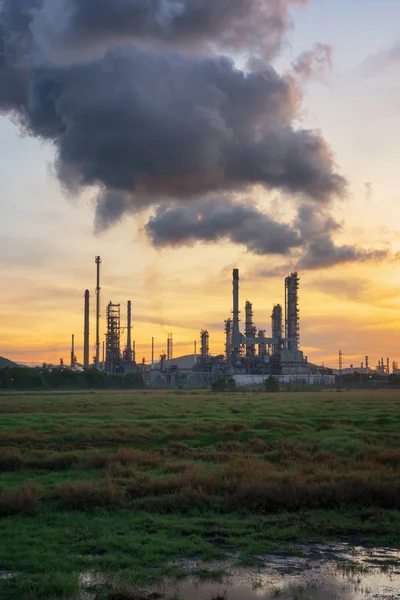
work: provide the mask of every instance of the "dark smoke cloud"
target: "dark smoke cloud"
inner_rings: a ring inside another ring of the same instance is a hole
[[[293,66],[293,71],[298,77],[304,81],[308,81],[314,79],[324,80],[326,77],[332,70],[332,50],[331,46],[324,44],[318,43],[314,45],[313,49],[304,52],[298,57]]]
[[[280,275],[291,269],[309,270],[330,267],[340,264],[359,261],[380,260],[388,257],[388,250],[365,250],[353,245],[337,246],[331,237],[343,227],[329,215],[320,211],[317,207],[305,204],[300,206],[295,221],[289,224],[277,222],[249,201],[238,204],[226,198],[216,198],[187,206],[179,205],[159,208],[155,215],[149,221],[146,227],[148,235],[154,246],[159,247],[171,246],[176,247],[193,245],[197,242],[213,242],[224,240],[243,245],[254,255],[295,255],[291,261],[268,271],[262,270],[263,275],[273,276]]]
[[[274,56],[279,50],[290,21],[289,6],[295,4],[306,4],[309,0],[44,0],[41,9],[35,13],[32,29],[39,44],[46,52],[76,56],[76,51],[100,49],[116,43],[131,41],[136,43],[167,44],[196,50],[217,48],[226,52],[244,52],[265,57]]]
[[[301,242],[299,234],[288,225],[277,222],[249,202],[237,204],[228,199],[218,198],[204,202],[159,209],[154,217],[150,219],[146,227],[149,237],[155,247],[191,245],[199,241],[206,242],[214,242],[225,239],[234,243],[245,245],[250,252],[260,255],[271,254],[288,254],[291,249],[300,246]]]
[[[331,240],[332,230],[305,239],[304,224],[282,225],[246,202],[241,205],[226,199],[255,185],[286,192],[303,201],[306,196],[321,206],[327,206],[335,195],[343,196],[347,182],[336,173],[331,149],[318,132],[294,128],[299,104],[299,88],[290,76],[280,76],[266,60],[278,50],[289,22],[288,6],[297,0],[4,0],[0,4],[0,111],[17,117],[26,134],[48,141],[55,149],[57,174],[63,187],[75,194],[88,187],[97,189],[96,230],[105,229],[131,212],[158,206],[156,215],[146,228],[155,245],[176,244],[225,239],[244,245],[255,254],[287,253],[296,246],[306,248],[305,264],[313,265],[313,244],[321,250],[324,234]],[[260,59],[263,69],[247,72],[238,69],[232,60],[217,53],[222,50],[237,50]],[[296,68],[306,74],[311,57],[304,56]],[[77,56],[67,53],[72,46]],[[209,201],[214,193],[219,200]],[[332,248],[322,250],[328,255]]]
[[[178,55],[147,54],[136,49],[127,51],[115,50],[98,61],[66,68],[37,67],[31,69],[28,99],[21,114],[26,130],[32,135],[54,141],[57,152],[57,171],[60,179],[67,188],[76,192],[86,186],[101,186],[112,192],[125,195],[124,205],[142,204],[145,195],[149,204],[155,204],[160,197],[195,197],[214,190],[233,190],[256,184],[306,195],[325,203],[335,194],[342,194],[345,185],[342,177],[334,173],[334,164],[329,148],[323,139],[311,131],[294,131],[290,124],[294,114],[293,91],[289,82],[282,78],[271,68],[268,72],[245,74],[235,68],[230,60],[222,58],[189,59]],[[100,202],[98,222],[110,222],[111,206],[103,216]],[[9,99],[2,96],[0,102],[7,110]],[[115,208],[119,217],[120,202]],[[17,103],[13,110],[21,110]]]
[[[299,209],[297,218],[294,224],[300,233],[304,242],[305,251],[302,257],[297,262],[296,268],[301,269],[314,269],[325,268],[341,264],[352,262],[363,262],[373,260],[381,260],[387,257],[389,253],[387,250],[379,250],[363,249],[353,245],[336,245],[332,237],[336,233],[342,229],[342,225],[333,219],[331,216],[323,214],[310,205],[302,205]]]

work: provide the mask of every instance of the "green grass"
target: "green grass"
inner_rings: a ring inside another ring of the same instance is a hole
[[[194,557],[210,560],[238,552],[241,564],[252,564],[256,556],[271,552],[294,552],[298,543],[339,539],[353,540],[359,543],[400,547],[400,394],[396,392],[321,392],[268,394],[244,392],[220,395],[207,392],[95,392],[78,393],[0,393],[0,569],[19,573],[15,580],[0,580],[0,598],[33,600],[37,598],[73,598],[82,571],[102,572],[107,576],[140,585],[178,571],[169,563],[177,558]]]

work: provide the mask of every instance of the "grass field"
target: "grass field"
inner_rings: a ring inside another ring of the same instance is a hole
[[[115,579],[141,584],[176,572],[171,560],[194,556],[209,560],[237,551],[242,563],[250,563],[256,555],[282,550],[294,552],[298,542],[350,539],[358,543],[400,547],[400,392],[341,392],[275,393],[239,392],[228,394],[183,391],[141,392],[32,393],[0,394],[0,570],[17,573],[14,579],[0,579],[1,599],[73,598],[79,583],[79,574],[88,571],[100,572]]]

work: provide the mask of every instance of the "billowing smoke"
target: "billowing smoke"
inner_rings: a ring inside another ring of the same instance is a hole
[[[300,205],[297,215],[292,223],[286,224],[274,220],[250,201],[236,203],[226,198],[220,197],[185,205],[179,204],[160,208],[147,224],[147,232],[154,246],[159,247],[171,246],[176,247],[193,245],[197,242],[213,242],[224,240],[242,245],[250,252],[256,255],[297,255],[288,264],[268,272],[268,274],[282,274],[288,270],[325,268],[344,263],[356,261],[379,260],[388,256],[388,250],[365,250],[353,245],[336,245],[332,236],[343,228],[322,208],[308,204]]]
[[[235,204],[231,200],[223,198],[216,198],[201,202],[195,202],[187,206],[181,205],[168,208],[160,208],[155,216],[148,221],[147,231],[154,245],[158,247],[170,245],[174,246],[191,245],[198,241],[207,242],[213,242],[224,240],[243,245],[251,252],[258,255],[273,254],[288,254],[291,249],[301,245],[301,239],[298,233],[288,225],[277,222],[261,211],[250,202]]]
[[[387,250],[362,249],[354,245],[336,245],[332,237],[334,234],[342,229],[342,225],[336,221],[330,216],[315,210],[315,208],[309,205],[301,205],[294,225],[299,232],[304,242],[304,253],[297,263],[296,268],[301,269],[314,269],[325,268],[340,264],[357,261],[361,262],[372,260],[380,260],[386,258],[389,254]]]
[[[307,0],[81,0],[43,0],[41,9],[35,12],[32,29],[42,51],[53,54],[56,50],[59,59],[66,56],[75,57],[85,51],[89,54],[99,52],[111,44],[132,42],[150,44],[154,47],[164,45],[198,51],[244,52],[266,58],[274,56],[279,50],[290,21],[289,6],[295,4],[307,4]]]
[[[311,50],[303,52],[296,60],[293,66],[294,73],[301,79],[305,81],[316,79],[324,80],[332,69],[332,50],[331,46],[325,44],[317,43]]]
[[[54,147],[56,172],[64,189],[75,194],[88,187],[97,189],[96,229],[105,229],[129,213],[153,207],[155,211],[146,228],[153,245],[176,245],[224,239],[243,245],[254,254],[286,254],[303,250],[302,266],[313,268],[318,257],[336,255],[336,262],[352,255],[348,247],[337,248],[331,239],[336,227],[328,219],[323,228],[314,218],[298,216],[296,223],[281,224],[247,201],[239,204],[237,193],[249,193],[254,185],[285,192],[302,204],[308,198],[317,214],[328,208],[333,198],[344,194],[346,181],[336,172],[332,152],[319,132],[295,128],[299,105],[299,87],[292,77],[279,75],[270,63],[282,45],[290,20],[290,4],[306,4],[307,0],[6,0],[0,1],[0,112],[16,117],[27,134],[47,141]],[[312,52],[301,56],[294,67],[298,75],[307,79],[330,61],[329,47],[318,45]],[[235,53],[260,67],[246,72],[222,52]]]
[[[211,191],[239,189],[256,183],[306,195],[323,202],[343,192],[344,180],[334,172],[333,160],[328,146],[319,135],[310,131],[294,130],[290,125],[296,114],[295,93],[290,81],[280,77],[272,67],[261,73],[245,73],[237,69],[229,58],[217,56],[203,56],[151,51],[140,46],[112,47],[99,58],[66,66],[58,66],[38,59],[33,41],[25,63],[21,58],[29,36],[21,27],[21,49],[12,50],[11,56],[18,56],[15,80],[20,81],[22,67],[26,69],[26,97],[22,103],[20,85],[11,96],[19,99],[13,106],[29,134],[53,141],[57,152],[57,169],[59,177],[65,186],[75,192],[86,186],[98,186],[110,193],[126,196],[115,205],[118,215],[121,206],[155,204],[162,197],[195,197]],[[110,222],[111,212],[109,204],[106,216],[101,215],[103,204],[99,201],[97,222]],[[10,91],[7,87],[6,96],[0,95],[0,106],[10,111]],[[15,46],[18,36],[11,41]]]

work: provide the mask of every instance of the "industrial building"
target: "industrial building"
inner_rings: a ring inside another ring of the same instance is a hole
[[[291,273],[284,281],[284,302],[272,305],[270,335],[266,327],[260,328],[255,324],[253,306],[249,299],[245,303],[244,310],[245,320],[243,333],[240,320],[239,269],[233,269],[232,286],[232,315],[225,320],[225,353],[217,356],[210,355],[210,334],[204,328],[200,335],[200,351],[197,355],[197,345],[195,341],[193,355],[184,367],[178,365],[173,358],[173,336],[169,333],[166,342],[167,353],[163,352],[158,363],[154,362],[155,342],[152,337],[151,364],[147,365],[144,358],[139,365],[136,361],[135,343],[132,339],[132,302],[127,302],[125,326],[121,322],[121,305],[110,301],[106,308],[105,331],[102,360],[100,360],[100,272],[101,258],[96,256],[96,331],[95,354],[92,365],[89,364],[90,334],[90,291],[86,290],[84,296],[84,345],[83,368],[95,368],[112,375],[141,371],[147,383],[155,387],[208,387],[219,377],[234,378],[239,385],[262,383],[270,374],[284,381],[294,381],[306,383],[321,383],[321,376],[325,384],[334,379],[332,371],[310,364],[300,348],[299,295],[299,278],[297,272]],[[76,363],[73,338],[71,365]]]
[[[209,332],[201,331],[201,351],[194,367],[194,372],[211,375],[215,377],[223,376],[235,379],[237,385],[254,385],[263,382],[270,374],[283,381],[288,382],[328,384],[334,382],[334,376],[331,371],[309,363],[300,348],[299,295],[299,278],[296,272],[285,278],[284,286],[284,312],[281,304],[275,304],[272,309],[271,320],[271,334],[267,335],[267,330],[258,328],[254,321],[253,305],[248,299],[245,304],[245,315],[244,334],[240,331],[239,269],[233,269],[232,316],[225,321],[225,355],[212,357],[209,353]]]

